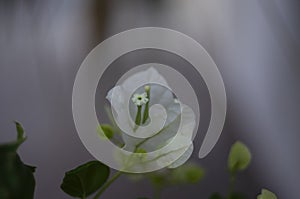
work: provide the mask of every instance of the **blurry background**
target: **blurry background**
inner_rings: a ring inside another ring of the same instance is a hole
[[[156,61],[171,65],[178,70],[185,71],[185,75],[197,89],[201,106],[202,125],[195,140],[196,149],[192,160],[208,169],[206,177],[199,185],[167,190],[163,196],[170,198],[207,198],[212,191],[226,192],[228,181],[226,170],[226,160],[230,146],[237,138],[248,145],[253,154],[253,161],[249,169],[239,177],[237,189],[245,192],[252,198],[260,192],[260,188],[264,187],[273,191],[282,199],[299,199],[300,159],[299,131],[300,127],[300,78],[300,0],[254,0],[250,1],[230,0],[118,0],[63,0],[40,1],[36,0],[10,1],[0,0],[0,143],[15,138],[13,120],[18,120],[25,126],[28,139],[19,151],[24,162],[38,167],[35,175],[37,179],[36,198],[69,198],[59,188],[65,171],[93,158],[82,144],[76,132],[72,117],[71,105],[72,87],[77,70],[85,57],[97,44],[112,35],[131,28],[147,26],[157,26],[169,28],[185,33],[195,39],[205,47],[218,66],[225,83],[228,100],[228,112],[224,131],[216,147],[205,159],[199,160],[196,156],[207,126],[210,112],[209,99],[203,82],[197,85],[201,78],[193,75],[193,71],[175,56],[157,52],[137,52],[119,59],[113,71],[108,71],[107,84],[101,83],[107,90],[113,84],[114,78],[134,65]],[[151,189],[147,182],[136,184],[127,182],[127,178],[122,178],[104,193],[104,198],[119,198],[130,199],[140,196],[151,196]]]

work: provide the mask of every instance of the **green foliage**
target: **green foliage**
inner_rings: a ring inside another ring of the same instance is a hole
[[[1,145],[0,146],[0,151],[1,153],[16,152],[18,148],[26,139],[25,135],[24,130],[20,123],[16,122],[15,122],[17,133],[17,137],[16,141],[13,141],[9,143],[5,143]]]
[[[229,195],[226,199],[246,199],[248,198],[244,195],[240,193],[233,193]],[[218,193],[216,193],[212,194],[209,198],[210,199],[225,199],[225,197],[222,197],[222,195]]]
[[[17,153],[17,149],[26,139],[24,130],[19,122],[15,122],[17,133],[17,139],[12,142],[0,145],[0,199],[34,199],[35,180],[33,175],[35,167],[24,164]],[[121,171],[107,182],[110,172],[110,168],[98,161],[90,161],[70,171],[66,172],[60,188],[69,195],[74,197],[85,198],[100,189],[94,198],[98,198],[108,186],[122,174]],[[194,164],[188,163],[174,169],[166,169],[145,174],[131,174],[131,179],[139,180],[147,178],[158,192],[157,197],[159,197],[161,191],[166,187],[175,185],[194,184],[200,182],[204,175],[204,169]],[[243,171],[248,167],[251,161],[251,154],[246,145],[238,141],[231,148],[228,159],[228,167],[231,174],[231,184],[228,195],[226,199],[248,199],[242,194],[233,192],[234,180],[235,180],[237,171]],[[102,125],[97,128],[98,134],[103,138],[111,140],[114,136],[113,128],[109,125]],[[277,199],[275,194],[263,188],[261,193],[256,199]],[[208,199],[225,199],[218,193],[214,193]],[[148,154],[146,150],[139,148],[136,152],[141,154],[141,157]],[[145,197],[140,197],[136,199],[149,199]],[[101,128],[104,134],[98,129]]]
[[[195,184],[201,181],[204,176],[204,172],[205,173],[203,168],[195,164],[189,163],[187,163],[179,167],[172,169],[166,169],[149,173],[144,175],[138,174],[129,174],[130,179],[134,180],[135,181],[141,180],[145,178],[149,180],[154,187],[164,188],[165,187],[174,185]]]
[[[142,148],[139,148],[135,151],[136,155],[134,156],[142,160],[147,160],[147,151],[146,150]]]
[[[247,198],[244,194],[238,193],[232,193],[231,195],[230,193],[229,199],[247,199]]]
[[[219,193],[215,193],[213,194],[208,198],[211,199],[223,199],[221,195]]]
[[[105,139],[112,139],[114,137],[114,133],[112,127],[110,125],[106,124],[102,124],[102,125],[97,127],[97,132],[100,137],[100,138]],[[102,132],[101,130],[102,128]]]
[[[204,176],[204,169],[195,164],[189,163],[185,164],[183,164],[183,165],[173,169],[166,169],[157,171],[142,175],[140,174],[133,174],[129,175],[131,179],[135,180],[136,181],[140,180],[144,178],[148,179],[151,183],[155,190],[154,198],[160,198],[161,193],[163,189],[170,186],[181,185],[195,184],[201,181]]]
[[[277,199],[277,196],[273,193],[266,189],[262,189],[261,194],[257,196],[257,199]]]
[[[185,164],[177,168],[173,169],[171,169],[170,179],[170,183],[175,184],[179,184],[177,185],[184,184],[195,184],[199,182],[204,176],[204,169],[194,164],[188,163],[190,164]]]
[[[12,142],[0,145],[0,194],[1,199],[34,199],[35,180],[33,174],[35,167],[26,165],[22,162],[19,156],[16,152],[18,148],[25,140],[24,131],[21,125],[17,122],[15,122],[16,127],[18,135],[17,136],[17,140]]]
[[[135,152],[135,153],[139,153],[146,154],[148,152],[146,150],[142,148],[138,148]]]
[[[61,189],[66,193],[74,197],[85,198],[93,193],[99,189],[107,180],[109,176],[110,171],[109,167],[105,165],[98,161],[90,161],[72,170],[65,173],[65,176],[61,185]]]
[[[166,186],[170,184],[169,180],[168,179],[169,172],[165,170],[163,171],[159,171],[150,173],[145,175],[145,177],[149,179],[149,180],[154,187],[158,187],[161,188]]]
[[[251,159],[251,154],[249,150],[246,145],[245,145],[241,142],[237,141],[236,144],[235,142],[231,148],[228,159],[228,167],[231,173],[236,173],[237,171],[241,171],[246,169],[250,163]]]

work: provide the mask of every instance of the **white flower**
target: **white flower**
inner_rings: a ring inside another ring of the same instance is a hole
[[[147,97],[147,93],[145,92],[141,94],[137,94],[137,93],[133,95],[132,100],[135,105],[140,106],[146,104],[149,100]]]
[[[109,91],[107,98],[110,102],[115,114],[115,122],[122,131],[127,133],[122,133],[121,135],[125,145],[123,149],[128,151],[135,152],[139,149],[147,150],[147,162],[140,167],[147,168],[156,167],[160,165],[163,167],[168,166],[174,168],[181,165],[188,160],[192,153],[193,149],[192,137],[195,124],[195,116],[191,108],[186,105],[177,102],[167,83],[163,76],[158,73],[157,70],[152,67],[144,71],[136,73],[125,80],[122,84],[115,87]],[[148,123],[141,123],[147,126],[137,126],[133,119],[136,116],[142,117],[146,109],[146,104],[150,106]],[[151,95],[147,96],[147,91]],[[131,98],[133,103],[129,103]]]

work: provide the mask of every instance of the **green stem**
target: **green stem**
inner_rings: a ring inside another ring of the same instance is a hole
[[[231,172],[230,181],[229,183],[228,196],[227,198],[230,199],[230,198],[234,191],[235,182],[236,180],[236,173],[235,172]]]
[[[145,104],[145,108],[144,111],[142,124],[146,124],[145,123],[147,120],[149,116],[149,101]]]
[[[124,173],[121,171],[119,171],[113,175],[111,179],[106,182],[103,186],[97,193],[94,197],[93,199],[98,199],[105,190],[116,180]]]
[[[138,127],[141,123],[141,114],[142,106],[137,106],[138,110],[137,111],[135,122],[135,123]]]
[[[146,124],[145,123],[149,117],[149,109],[150,95],[150,86],[146,86],[145,89],[147,95],[148,101],[145,105],[145,107],[144,111],[142,124]]]

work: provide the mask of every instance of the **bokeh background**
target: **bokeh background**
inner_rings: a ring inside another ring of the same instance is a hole
[[[253,161],[248,170],[239,176],[237,190],[246,192],[252,199],[259,193],[262,186],[275,192],[280,199],[298,199],[300,195],[300,158],[299,154],[300,150],[300,104],[300,0],[253,0],[249,1],[231,0],[93,0],[53,0],[49,1],[33,0],[0,0],[0,143],[15,138],[13,121],[18,120],[25,126],[28,139],[18,151],[26,163],[37,166],[36,176],[37,184],[35,198],[70,198],[59,189],[65,171],[93,158],[82,144],[76,132],[72,117],[71,103],[72,89],[77,70],[89,51],[106,38],[119,32],[136,27],[155,26],[170,28],[187,34],[203,45],[217,64],[224,80],[228,99],[228,112],[224,130],[218,143],[212,152],[204,159],[197,159],[197,153],[209,121],[210,108],[209,99],[204,83],[184,62],[174,55],[156,51],[135,52],[121,58],[114,63],[114,69],[107,72],[106,79],[102,79],[99,85],[108,90],[121,74],[135,65],[155,61],[170,65],[179,70],[184,72],[186,77],[197,90],[201,108],[201,125],[195,141],[196,149],[192,160],[207,169],[206,178],[199,184],[192,186],[184,186],[177,189],[167,189],[162,198],[207,198],[210,193],[215,191],[226,192],[228,181],[226,170],[226,161],[230,146],[235,140],[240,140],[248,145],[253,155]],[[124,176],[105,192],[104,198],[119,198],[130,199],[140,196],[151,196],[152,191],[147,182],[137,184],[131,183]],[[100,102],[95,106],[100,108],[104,102],[105,91],[96,95]]]

